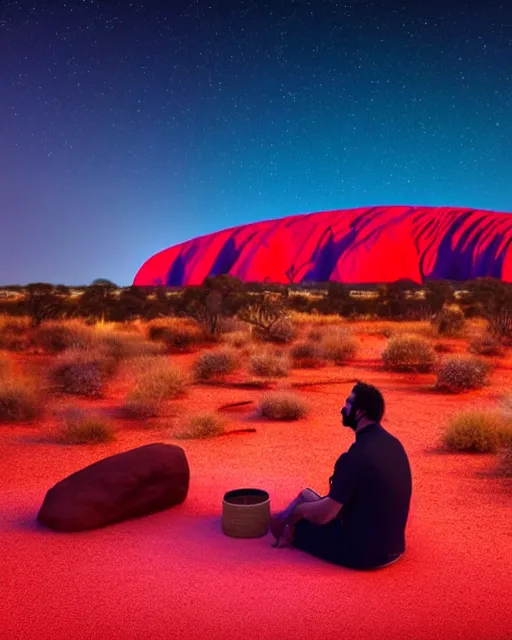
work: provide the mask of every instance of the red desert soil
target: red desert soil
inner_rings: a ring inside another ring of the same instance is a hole
[[[1,569],[0,620],[3,640],[165,639],[280,640],[339,637],[360,640],[510,640],[512,636],[512,479],[491,476],[496,461],[493,455],[450,454],[435,452],[444,424],[455,412],[470,406],[491,406],[512,383],[510,365],[494,371],[492,387],[456,397],[428,391],[434,376],[390,374],[368,361],[345,367],[295,371],[279,385],[287,387],[293,382],[360,377],[381,387],[389,406],[382,425],[400,438],[408,453],[413,472],[413,492],[404,557],[395,565],[375,572],[358,572],[330,565],[291,548],[273,549],[270,536],[242,541],[224,536],[220,526],[222,496],[227,490],[245,486],[264,488],[270,493],[273,511],[281,509],[306,485],[325,493],[335,459],[354,442],[352,433],[340,426],[339,409],[351,386],[350,382],[295,389],[310,403],[311,415],[303,421],[288,423],[262,421],[251,416],[252,404],[224,413],[232,428],[253,427],[257,432],[199,441],[176,441],[157,430],[117,419],[118,441],[109,445],[63,446],[43,439],[49,424],[0,427],[0,521]],[[185,449],[191,468],[190,494],[182,505],[152,516],[85,533],[59,534],[39,527],[34,519],[48,489],[63,477],[101,458],[147,443],[160,441],[175,442]],[[184,399],[173,401],[182,413],[213,409],[232,402],[257,401],[263,390],[196,385]],[[120,387],[105,401],[79,401],[82,406],[113,408],[123,399]],[[187,367],[193,356],[181,355],[173,359]]]

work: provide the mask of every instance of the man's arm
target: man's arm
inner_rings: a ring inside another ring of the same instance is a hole
[[[329,497],[325,497],[321,499],[313,502],[304,502],[296,506],[291,515],[286,520],[286,524],[294,524],[301,519],[305,519],[315,524],[322,525],[326,524],[336,517],[343,505]]]

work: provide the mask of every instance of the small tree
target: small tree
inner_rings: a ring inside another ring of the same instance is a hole
[[[283,302],[280,297],[273,294],[265,294],[259,302],[248,305],[240,310],[238,314],[238,318],[255,328],[257,333],[260,333],[264,337],[269,335],[274,325],[275,325],[285,317],[285,308]]]

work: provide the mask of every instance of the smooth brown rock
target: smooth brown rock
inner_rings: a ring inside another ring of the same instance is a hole
[[[188,492],[190,473],[184,450],[175,445],[157,443],[147,445],[105,458],[63,479],[48,491],[37,517],[39,523],[56,531],[73,532],[98,528],[128,519],[151,514],[181,503],[185,500]]]

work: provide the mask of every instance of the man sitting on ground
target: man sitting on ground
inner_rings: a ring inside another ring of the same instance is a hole
[[[381,393],[374,385],[358,382],[353,388],[341,412],[343,425],[354,430],[356,441],[336,461],[328,495],[323,497],[310,489],[304,489],[284,511],[271,519],[271,531],[277,541],[274,546],[281,547],[291,545],[314,556],[342,566],[358,569],[369,569],[389,564],[405,552],[405,530],[408,517],[412,490],[412,478],[408,457],[400,441],[380,425],[386,407]]]

